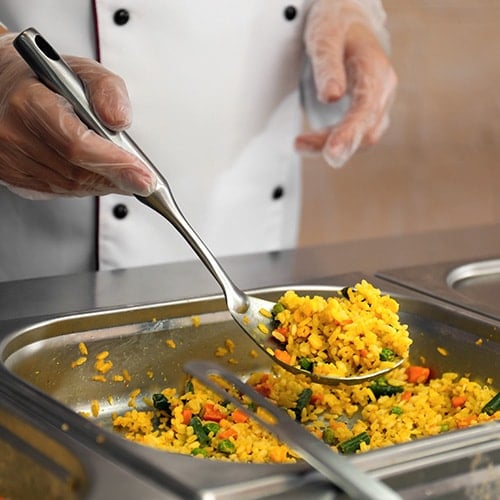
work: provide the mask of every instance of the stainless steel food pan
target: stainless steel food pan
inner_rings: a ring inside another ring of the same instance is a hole
[[[199,459],[158,451],[128,442],[110,429],[111,413],[127,411],[131,390],[140,388],[143,395],[152,394],[167,386],[182,388],[185,378],[182,367],[185,361],[192,358],[216,360],[241,375],[270,367],[270,360],[266,355],[250,356],[253,345],[232,320],[221,297],[217,296],[152,305],[85,313],[33,322],[4,334],[0,347],[2,378],[12,392],[20,394],[27,405],[36,405],[37,411],[56,426],[66,426],[66,433],[98,453],[143,477],[150,475],[150,482],[182,495],[182,487],[202,497],[221,498],[293,497],[298,494],[322,492],[328,498],[338,498],[338,493],[303,463],[292,465],[271,465],[235,464]],[[440,485],[446,485],[456,499],[472,484],[497,487],[500,447],[499,425],[493,423],[482,426],[371,452],[350,458],[354,465],[371,472],[411,498]],[[471,374],[471,378],[482,381],[498,375],[498,357],[500,353],[499,324],[410,293],[391,293],[401,304],[401,321],[408,324],[413,341],[412,358],[419,362],[422,356],[435,372],[452,371]],[[94,355],[106,350],[116,369],[126,368],[131,377],[130,383],[92,381]],[[352,282],[343,282],[333,286],[293,286],[299,293],[329,296]],[[235,343],[234,353],[220,358],[213,356],[217,347],[223,345],[227,338]],[[71,365],[80,355],[78,346],[83,341],[89,350],[89,361],[76,369]],[[287,287],[251,291],[267,299],[276,300]],[[100,412],[98,418],[79,416],[80,412],[90,413],[92,400],[99,400]],[[451,353],[444,358],[438,351],[438,346]],[[195,326],[194,318],[199,319],[199,326]]]
[[[165,489],[152,483],[150,479],[124,460],[118,462],[109,454],[97,446],[101,437],[99,433],[88,433],[88,439],[83,435],[77,437],[67,422],[62,423],[61,417],[51,416],[42,403],[38,403],[36,396],[31,399],[22,386],[15,383],[6,373],[1,379],[0,390],[0,493],[3,498],[15,500],[29,500],[41,498],[49,500],[98,500],[104,498],[147,498],[153,500],[165,498]],[[186,489],[178,488],[178,495],[173,487],[168,489],[171,498],[185,498]]]

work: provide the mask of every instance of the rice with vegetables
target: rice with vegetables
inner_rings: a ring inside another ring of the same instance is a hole
[[[411,342],[406,325],[401,324],[398,316],[399,304],[391,297],[383,294],[365,280],[352,288],[345,288],[335,297],[302,297],[291,291],[285,292],[272,311],[277,326],[271,335],[280,343],[274,354],[283,362],[305,369],[319,375],[346,377],[375,371],[393,366],[395,358],[407,358]]]
[[[293,375],[275,364],[271,372],[250,373],[247,383],[305,426],[311,433],[342,454],[362,452],[462,428],[500,418],[500,396],[490,386],[480,384],[455,373],[446,373],[433,378],[428,367],[407,363],[374,381],[352,386],[342,385],[326,386],[311,382],[305,375]],[[337,369],[344,375],[361,370],[370,371],[385,365],[387,356],[404,356],[411,343],[406,326],[399,323],[398,303],[364,281],[354,287],[343,290],[338,297],[330,299],[301,297],[289,291],[278,301],[281,305],[275,315],[281,350],[290,356],[290,362],[306,365],[312,371]],[[134,408],[122,415],[113,415],[113,427],[130,440],[166,451],[222,460],[262,463],[289,463],[299,459],[296,453],[251,419],[254,412],[265,418],[260,408],[254,408],[252,402],[240,396],[247,405],[246,412],[223,400],[194,379],[189,379],[181,394],[171,387],[145,397],[142,409]]]
[[[341,454],[366,451],[466,427],[500,418],[499,396],[490,388],[471,381],[454,373],[445,373],[441,377],[430,380],[421,377],[421,381],[409,382],[412,367],[396,369],[389,379],[382,379],[357,386],[338,386],[334,388],[308,382],[304,376],[295,376],[277,366],[274,373],[255,373],[250,376],[248,383],[298,420],[316,436]],[[248,402],[248,411],[244,412],[227,403],[193,379],[183,394],[177,394],[175,389],[168,388],[153,396],[148,410],[131,410],[113,419],[115,429],[122,431],[127,439],[167,451],[226,460],[260,463],[271,462],[279,463],[294,462],[299,458],[294,452],[251,419],[255,410],[260,417],[264,416]],[[426,372],[425,368],[416,366],[418,372]],[[350,426],[348,420],[356,416]]]

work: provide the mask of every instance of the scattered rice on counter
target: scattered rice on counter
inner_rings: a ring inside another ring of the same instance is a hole
[[[91,404],[91,410],[92,414],[94,417],[98,417],[100,410],[100,405],[98,400],[93,400]]]
[[[86,345],[84,342],[80,342],[78,346],[80,352],[82,356],[88,356],[88,350]]]
[[[123,369],[122,371],[122,375],[124,380],[126,383],[130,383],[132,379],[131,375],[130,374],[127,369]]]
[[[167,346],[173,349],[177,348],[176,347],[176,345],[173,339],[167,339],[165,342]]]
[[[71,367],[74,368],[75,368],[82,365],[87,362],[87,357],[85,356],[81,356],[71,363]]]
[[[271,372],[252,373],[246,382],[302,423],[312,433],[340,453],[362,452],[470,426],[500,418],[500,394],[496,395],[491,385],[481,385],[455,373],[444,373],[438,378],[432,378],[428,367],[406,364],[375,381],[352,386],[326,386],[312,382],[305,376],[293,375],[275,364]],[[134,408],[122,415],[113,415],[113,427],[131,441],[166,451],[222,460],[261,463],[272,462],[283,463],[294,462],[300,457],[250,418],[253,412],[262,412],[248,401],[248,412],[243,412],[223,400],[194,379],[190,379],[181,395],[173,387],[143,398],[149,404],[146,410]],[[398,356],[404,356],[411,343],[406,326],[399,323],[397,302],[364,281],[352,288],[344,289],[341,297],[330,300],[300,297],[290,291],[279,300],[285,308],[275,315],[283,328],[288,328],[283,337],[292,362],[301,357],[307,358],[313,371],[333,362],[339,365],[343,375],[354,369],[378,369],[384,362],[379,359],[383,349],[389,349]],[[226,340],[223,350],[226,354],[234,352],[234,345]]]

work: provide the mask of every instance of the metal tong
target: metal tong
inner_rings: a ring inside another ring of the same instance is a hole
[[[333,483],[339,487],[352,498],[371,500],[391,500],[402,499],[399,495],[383,483],[374,478],[357,468],[344,457],[335,453],[325,444],[310,433],[301,425],[291,418],[281,409],[275,406],[232,373],[217,364],[207,361],[192,360],[184,365],[185,371],[189,373],[226,400],[230,400],[233,404],[248,413],[252,411],[225,388],[215,381],[214,374],[221,380],[232,385],[239,393],[248,397],[257,406],[264,408],[275,419],[274,423],[263,419],[255,413],[251,413],[251,417],[300,454],[303,459]]]

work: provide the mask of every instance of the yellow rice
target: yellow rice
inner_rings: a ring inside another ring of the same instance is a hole
[[[319,297],[299,296],[293,291],[288,291],[279,299],[279,304],[283,310],[274,317],[280,324],[273,334],[280,344],[279,349],[286,350],[288,364],[297,365],[302,358],[314,363],[313,373],[321,375],[332,375],[344,377],[366,373],[392,366],[394,362],[380,359],[382,349],[389,349],[398,357],[407,357],[411,343],[406,325],[401,324],[398,316],[399,304],[390,296],[381,294],[379,290],[365,280],[351,288],[346,288],[335,297]]]
[[[440,377],[418,382],[409,382],[409,362],[386,376],[388,385],[399,387],[397,394],[376,397],[371,382],[355,385],[326,386],[311,382],[307,377],[294,375],[275,365],[271,372],[252,373],[247,382],[281,408],[285,408],[291,417],[298,420],[314,435],[322,440],[327,429],[333,438],[330,443],[332,450],[339,451],[339,444],[364,432],[369,436],[369,442],[361,442],[358,451],[362,452],[487,422],[500,418],[500,411],[490,415],[480,410],[496,395],[491,385],[482,385],[456,373],[443,373]],[[319,367],[326,366],[329,371],[341,367],[343,376],[353,370],[372,370],[380,367],[379,355],[381,347],[389,347],[400,356],[404,356],[411,343],[406,326],[399,323],[398,304],[390,297],[384,296],[368,282],[362,282],[347,292],[349,298],[339,297],[332,299],[301,297],[289,291],[280,300],[287,308],[276,318],[289,329],[286,349],[294,359],[300,356],[312,357]],[[150,406],[145,410],[134,408],[124,414],[113,416],[113,426],[129,440],[170,452],[210,457],[221,460],[261,463],[274,462],[284,463],[295,462],[299,456],[252,420],[250,406],[245,418],[195,379],[187,390],[180,395],[174,388],[165,388],[162,392],[170,407],[167,412]],[[192,417],[199,417],[203,425],[216,422],[219,429],[208,431],[208,442],[201,442],[192,424]],[[312,395],[301,412],[296,409],[297,401],[306,388]],[[229,441],[234,450],[219,451],[221,441]],[[234,352],[234,345],[227,340],[224,349],[228,354]],[[312,344],[308,338],[312,335],[319,337]]]
[[[405,368],[396,369],[390,382],[403,384],[405,389],[403,393],[375,398],[367,383],[357,386],[339,386],[334,388],[312,383],[302,376],[294,376],[277,366],[274,373],[254,373],[247,382],[267,395],[276,405],[288,409],[289,416],[296,418],[293,409],[299,395],[305,387],[313,390],[313,401],[302,410],[299,420],[320,440],[326,427],[332,429],[337,442],[331,448],[337,452],[337,444],[366,431],[370,437],[370,443],[361,445],[362,452],[466,427],[500,418],[500,411],[491,416],[479,411],[496,393],[490,388],[471,381],[454,373],[446,373],[426,384],[410,384],[405,381]],[[162,416],[162,412],[154,409],[142,410],[135,409],[113,418],[114,429],[122,431],[127,439],[170,452],[192,454],[193,450],[203,449],[207,456],[218,459],[259,463],[272,462],[295,462],[298,458],[296,454],[250,418],[246,423],[235,422],[232,417],[235,408],[230,404],[225,406],[219,397],[194,380],[194,391],[181,395],[171,388],[164,389],[162,393],[170,402],[172,409],[172,419]],[[185,409],[197,416],[206,403],[212,404],[225,416],[219,423],[222,431],[233,428],[235,435],[228,438],[235,444],[235,452],[228,455],[217,450],[217,445],[223,439],[213,435],[209,446],[202,446],[184,416]],[[464,407],[454,408],[451,401],[455,395],[465,395],[467,399]],[[339,419],[352,417],[359,413],[359,417],[351,426]],[[411,392],[411,397],[406,401],[407,392]],[[285,450],[284,455],[276,450]]]

